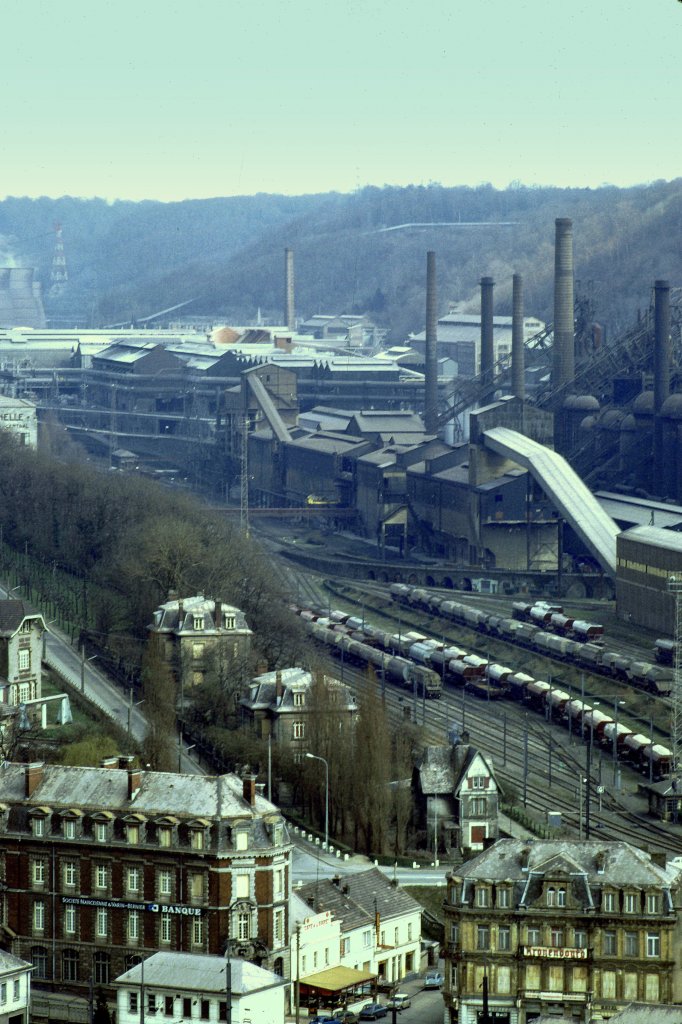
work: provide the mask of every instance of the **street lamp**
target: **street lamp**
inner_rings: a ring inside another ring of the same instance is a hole
[[[325,850],[328,851],[329,839],[329,768],[328,761],[323,757],[306,752],[306,758],[321,761],[325,766]]]

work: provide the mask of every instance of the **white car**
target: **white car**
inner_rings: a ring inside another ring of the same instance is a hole
[[[398,1012],[411,1006],[411,999],[408,993],[397,992],[387,1000],[386,1006],[391,1009],[395,1008]]]

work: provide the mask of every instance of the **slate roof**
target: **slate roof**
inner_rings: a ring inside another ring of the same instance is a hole
[[[462,865],[455,876],[470,884],[478,880],[518,882],[521,890],[525,890],[530,876],[540,879],[547,873],[551,873],[552,866],[571,865],[570,871],[579,872],[591,892],[605,885],[668,888],[680,880],[682,861],[672,861],[664,868],[653,862],[647,853],[626,842],[574,841],[565,840],[549,841],[526,841],[514,839],[503,839]],[[524,852],[527,857],[528,869],[524,872],[522,865]],[[603,871],[599,867],[599,858],[603,858]]]
[[[33,967],[30,963],[4,950],[0,950],[0,978],[12,972],[21,970]]]
[[[369,925],[374,927],[376,898],[376,910],[384,921],[422,910],[420,904],[399,887],[395,885],[376,867],[366,871],[345,875],[337,883],[328,879],[317,882],[310,882],[298,889],[298,893],[316,912],[331,911],[334,917],[341,920],[343,932]]]
[[[116,984],[140,986],[144,970],[144,984],[158,988],[224,994],[226,989],[225,957],[173,952],[157,952],[146,959],[143,964],[137,964],[116,979]],[[237,996],[287,984],[283,978],[252,963],[236,958],[230,958],[232,992]]]
[[[205,598],[202,594],[185,598],[181,600],[176,599],[165,602],[154,613],[154,629],[177,632],[187,631],[192,632],[197,632],[193,627],[193,616],[198,613],[204,616],[204,628],[198,632],[216,632],[222,628],[220,623],[216,623],[216,606],[221,604],[210,598]],[[249,631],[244,614],[240,609],[222,602],[222,613],[234,614],[235,620],[235,631]],[[182,619],[180,622],[180,603],[182,603]]]
[[[19,628],[26,617],[39,617],[44,628],[44,622],[40,613],[35,610],[29,603],[22,600],[10,599],[2,599],[0,602],[0,635],[7,636],[12,636]]]
[[[478,756],[482,759],[492,777],[495,777],[490,761],[476,748],[468,744],[460,743],[453,747],[442,745],[431,745],[426,747],[418,768],[421,790],[427,796],[456,793],[470,766]]]
[[[172,813],[187,818],[244,818],[259,817],[264,814],[279,814],[278,808],[260,795],[256,795],[254,808],[243,797],[243,781],[235,773],[212,777],[185,774],[141,771],[140,787],[132,800],[128,800],[128,772],[120,769],[67,766],[51,764],[44,765],[42,778],[29,799],[25,795],[25,765],[6,762],[0,767],[0,802],[20,804],[30,807],[48,806],[55,809],[74,807],[95,811],[109,810],[114,812],[127,809],[151,817]]]
[[[268,672],[254,678],[249,685],[249,695],[240,700],[240,704],[252,710],[270,710],[280,712],[295,711],[299,713],[307,709],[294,705],[294,691],[304,690],[309,693],[312,685],[312,673],[301,668],[293,667],[279,671],[283,688],[281,699],[277,699],[277,671]],[[324,675],[323,680],[325,685],[344,692],[346,709],[354,707],[355,703],[350,688],[333,677]],[[344,706],[340,704],[340,709]]]

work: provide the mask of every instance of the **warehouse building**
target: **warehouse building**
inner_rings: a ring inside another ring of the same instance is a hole
[[[675,576],[682,581],[682,533],[653,526],[639,526],[619,534],[617,541],[617,566],[616,593],[618,617],[631,624],[649,629],[659,634],[673,635],[675,631],[675,600],[669,588],[669,577]]]

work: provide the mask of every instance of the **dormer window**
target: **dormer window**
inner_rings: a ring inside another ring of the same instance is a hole
[[[305,691],[294,691],[293,696],[293,702],[295,707],[300,707],[305,705]]]
[[[235,616],[231,614],[225,614],[224,619],[224,628],[227,630],[234,630],[235,626]]]
[[[140,832],[139,824],[134,823],[126,825],[126,838],[129,845],[135,845],[139,844]]]
[[[484,887],[478,887],[476,890],[476,906],[479,907],[484,908],[489,906],[489,890]]]
[[[557,907],[566,907],[566,890],[563,888],[559,888],[557,891]]]
[[[660,896],[655,893],[649,893],[646,898],[647,914],[660,914]]]
[[[158,837],[159,847],[168,848],[172,845],[172,828],[168,826],[160,826],[158,830]]]
[[[190,830],[190,845],[193,850],[203,850],[205,847],[205,840],[204,829],[195,828]]]
[[[193,630],[204,630],[204,616],[201,614],[193,614]]]
[[[39,817],[33,817],[31,821],[31,827],[32,835],[37,838],[41,838],[45,836],[46,831],[45,824],[45,818],[41,816]]]
[[[614,912],[615,908],[615,893],[607,891],[603,893],[603,897],[602,902],[603,906],[603,910],[610,913]]]
[[[549,887],[546,891],[546,906],[552,907],[556,905],[556,891],[554,887]]]
[[[235,849],[239,851],[244,851],[248,849],[248,831],[245,829],[240,829],[235,831],[234,835],[235,841]]]
[[[62,828],[64,839],[72,840],[76,838],[76,821],[73,819],[65,818],[62,823]]]

